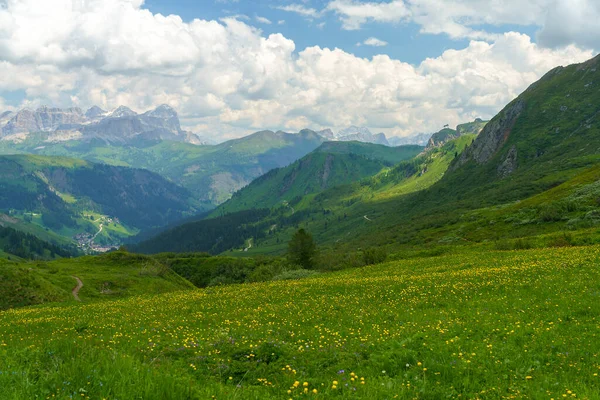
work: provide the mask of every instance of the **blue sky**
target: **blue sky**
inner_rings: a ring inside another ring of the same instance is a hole
[[[142,112],[166,103],[177,110],[184,128],[217,141],[244,135],[263,129],[298,131],[302,128],[339,130],[354,124],[393,137],[435,132],[446,124],[452,126],[478,118],[491,118],[543,74],[554,67],[588,60],[600,50],[600,0],[279,0],[261,1],[227,0],[0,0],[0,21],[11,21],[0,28],[0,76],[11,78],[0,79],[0,111],[47,106],[88,108],[95,104],[107,110],[123,105]]]
[[[363,25],[360,30],[342,30],[342,24],[334,12],[324,12],[319,18],[308,18],[298,14],[281,10],[276,7],[296,3],[281,1],[247,1],[231,2],[208,0],[146,0],[144,7],[153,12],[165,15],[174,14],[188,22],[194,19],[218,19],[236,15],[244,21],[262,30],[265,34],[280,33],[296,42],[296,52],[311,46],[316,46],[342,49],[359,57],[371,57],[378,54],[386,54],[395,59],[414,64],[418,64],[428,57],[436,57],[448,49],[465,48],[469,43],[469,39],[452,39],[447,36],[422,33],[419,25],[411,22],[401,22],[389,24],[370,22]],[[528,34],[535,42],[535,32],[540,28],[535,25],[518,25],[510,24],[494,25],[484,24],[476,27],[489,32],[500,33],[510,31],[516,31]],[[298,1],[302,6],[320,11],[326,8],[328,1]],[[376,47],[359,44],[371,37],[387,42],[386,46]],[[267,18],[272,24],[260,23],[256,17]]]

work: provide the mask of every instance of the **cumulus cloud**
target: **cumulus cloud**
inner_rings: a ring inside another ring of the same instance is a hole
[[[352,30],[360,29],[367,22],[392,23],[403,23],[412,22],[420,25],[422,33],[435,34],[445,34],[454,39],[465,38],[492,41],[499,36],[478,28],[484,25],[500,26],[507,24],[526,26],[537,26],[541,28],[539,34],[540,42],[544,45],[556,47],[574,43],[586,48],[600,49],[600,3],[596,0],[534,0],[530,1],[514,0],[491,1],[471,0],[391,0],[381,1],[331,0],[325,10],[333,12],[339,16],[343,29]]]
[[[326,9],[335,12],[340,15],[344,29],[351,30],[359,29],[361,25],[369,21],[386,22],[398,22],[405,21],[411,14],[409,9],[405,4],[403,0],[395,0],[388,3],[374,2],[361,2],[354,0],[333,0],[328,5]]]
[[[280,34],[267,35],[235,17],[218,21],[196,20],[185,22],[176,16],[162,16],[141,8],[142,0],[8,0],[6,6],[0,9],[0,75],[11,79],[0,79],[0,91],[25,91],[26,99],[22,106],[51,105],[88,107],[95,104],[107,109],[122,104],[141,111],[165,103],[178,109],[186,127],[204,130],[197,133],[207,136],[236,136],[258,129],[340,128],[352,124],[363,125],[392,135],[434,131],[444,124],[454,125],[478,116],[490,117],[550,68],[591,58],[592,53],[572,46],[555,50],[538,46],[526,35],[511,33],[500,35],[492,42],[474,40],[464,49],[447,51],[416,66],[382,55],[367,59],[336,49],[310,47],[297,52],[294,42]]]
[[[538,38],[541,44],[551,47],[558,47],[574,43],[587,48],[600,49],[600,2],[593,0],[576,0],[562,1],[556,0],[548,10],[542,28],[538,34]]]

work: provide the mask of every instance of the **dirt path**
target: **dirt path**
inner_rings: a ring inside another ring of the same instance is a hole
[[[77,281],[77,285],[74,289],[73,287],[72,293],[76,301],[82,302],[81,301],[78,295],[81,288],[84,286],[83,283],[80,278],[73,276],[73,278]]]

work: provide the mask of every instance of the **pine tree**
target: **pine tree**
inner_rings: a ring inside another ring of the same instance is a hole
[[[301,266],[306,269],[310,269],[314,268],[317,249],[316,243],[311,235],[303,229],[299,229],[293,236],[288,245],[288,258],[293,263]]]

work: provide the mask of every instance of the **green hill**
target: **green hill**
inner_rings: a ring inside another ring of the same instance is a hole
[[[67,246],[63,246],[47,242],[29,233],[21,232],[11,228],[0,226],[0,248],[6,257],[1,258],[7,258],[12,256],[16,259],[53,259],[59,257],[66,257],[75,256],[80,254],[74,245]]]
[[[76,159],[27,155],[0,156],[0,210],[8,215],[2,218],[1,224],[38,236],[58,244],[54,238],[58,235],[72,243],[72,237],[77,234],[95,236],[94,241],[97,245],[116,243],[142,229],[163,225],[195,213],[195,202],[188,191],[149,171],[96,164]],[[41,230],[47,230],[54,234],[38,235]]]
[[[247,185],[254,179],[273,169],[286,166],[317,148],[325,140],[320,136],[311,130],[304,130],[297,134],[292,134],[281,132],[261,131],[245,137],[228,141],[217,145],[195,145],[181,142],[161,141],[146,141],[136,144],[108,145],[103,141],[94,141],[90,142],[72,141],[53,143],[45,141],[44,133],[32,134],[22,143],[0,141],[0,154],[28,153],[72,157],[110,165],[146,169],[157,173],[192,192],[203,209],[211,209],[229,199],[234,192]]]
[[[308,194],[320,192],[326,189],[356,181],[376,174],[385,168],[404,160],[412,158],[421,152],[423,148],[419,146],[406,146],[394,147],[356,142],[326,142],[314,151],[301,159],[286,167],[273,170],[255,180],[248,186],[235,193],[231,200],[220,206],[212,215],[220,215],[245,209],[271,207],[292,201]]]
[[[600,247],[514,251],[476,251],[396,261],[386,264],[319,275],[311,279],[213,287],[206,290],[180,291],[159,295],[143,295],[111,302],[31,307],[0,313],[0,384],[5,399],[30,399],[40,395],[51,398],[134,399],[298,399],[367,399],[514,398],[597,399],[600,345],[598,330],[600,279]]]
[[[8,308],[51,302],[76,302],[72,291],[77,283],[74,277],[78,277],[84,283],[77,295],[83,303],[103,299],[116,299],[145,294],[153,294],[192,289],[193,285],[156,260],[143,256],[117,252],[99,256],[89,256],[71,259],[66,258],[50,262],[13,262],[0,260],[0,287],[2,294],[0,298],[0,310]]]

